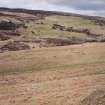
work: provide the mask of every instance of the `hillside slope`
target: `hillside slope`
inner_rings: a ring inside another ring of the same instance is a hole
[[[33,10],[18,9],[0,8],[0,105],[105,105],[105,18],[101,17],[83,16],[84,15],[66,13],[60,12],[56,12]]]
[[[35,48],[57,46],[64,46],[68,45],[85,43],[90,42],[105,42],[105,18],[99,17],[85,16],[77,14],[74,14],[59,12],[42,11],[34,10],[16,9],[0,8],[0,52],[11,51],[22,50]]]

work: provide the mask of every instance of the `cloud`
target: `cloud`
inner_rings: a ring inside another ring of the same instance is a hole
[[[18,8],[36,9],[41,10],[47,10],[54,11],[54,10],[58,11],[62,11],[71,12],[84,14],[93,15],[105,16],[105,0],[90,0],[92,1],[88,0],[0,0],[0,6],[3,7]]]

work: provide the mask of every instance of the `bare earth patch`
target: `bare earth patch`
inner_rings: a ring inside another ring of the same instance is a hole
[[[30,51],[22,51],[1,53],[0,56],[0,105],[79,105],[99,105],[101,104],[97,104],[101,102],[103,103],[102,105],[104,105],[105,77],[105,58],[104,54],[105,52],[104,48],[105,44],[103,43],[97,43],[99,44],[93,43],[95,44],[87,44],[68,46],[62,47],[46,48],[38,49],[34,49]],[[93,101],[91,97],[95,97]]]

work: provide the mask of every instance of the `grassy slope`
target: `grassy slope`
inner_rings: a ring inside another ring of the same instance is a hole
[[[10,52],[0,54],[0,105],[36,105],[34,104],[41,105],[69,105],[71,104],[76,105],[79,101],[83,99],[93,91],[99,89],[103,89],[105,86],[104,79],[105,81],[105,48],[104,50],[105,43],[97,43],[92,44],[88,44],[78,45],[63,47],[45,48],[39,49],[35,49],[30,51]]]
[[[45,24],[37,24],[37,25],[33,22],[29,22],[27,25],[30,27],[28,28],[26,33],[30,33],[27,35],[29,35],[33,36],[31,35],[40,36],[38,35],[43,36],[67,36],[65,35],[70,36],[85,37],[86,37],[86,35],[81,33],[71,32],[63,32],[59,30],[53,30],[52,27],[54,23],[55,23],[69,27],[73,26],[75,28],[86,28],[95,33],[100,34],[101,32],[101,34],[105,32],[104,29],[105,31],[105,26],[101,26],[97,25],[93,22],[91,20],[83,19],[82,17],[66,16],[59,16],[57,15],[53,16],[49,16],[44,19],[46,20],[39,20]],[[32,30],[34,33],[35,34],[32,34]]]
[[[32,21],[26,22],[25,20],[25,24],[29,27],[24,31],[21,30],[21,34],[28,38],[33,38],[35,36],[47,36],[51,37],[56,36],[73,36],[82,37],[86,37],[86,35],[81,33],[72,32],[68,32],[57,30],[52,29],[53,24],[57,24],[55,23],[69,27],[73,27],[72,26],[75,28],[86,28],[93,32],[98,33],[96,34],[101,34],[105,32],[105,26],[101,26],[97,25],[93,22],[91,20],[85,19],[81,17],[70,16],[66,16],[52,15],[53,16],[49,16],[45,17],[45,19],[37,21]],[[14,21],[20,21],[18,20],[14,17],[5,16],[4,18],[4,16],[0,16],[0,20],[4,19],[8,19]],[[39,23],[42,22],[45,24],[37,24],[35,23]]]

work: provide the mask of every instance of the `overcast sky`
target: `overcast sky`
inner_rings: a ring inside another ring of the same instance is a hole
[[[4,7],[17,8],[35,9],[40,10],[44,10],[63,11],[76,13],[83,14],[94,15],[105,16],[105,0],[0,0],[0,7]]]

